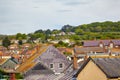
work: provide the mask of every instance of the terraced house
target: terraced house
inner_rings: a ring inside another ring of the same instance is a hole
[[[108,58],[88,58],[87,60],[78,71],[74,76],[74,78],[76,78],[78,80],[120,80],[120,58],[118,57],[110,57]]]
[[[120,47],[120,40],[94,40],[90,41],[84,41],[83,44],[84,47],[105,47],[108,48],[106,47],[115,48]]]
[[[43,49],[45,49],[44,51],[39,53],[39,52],[32,56],[33,57],[31,61],[28,63],[34,64],[28,67],[30,68],[25,68],[21,69],[21,70],[25,69],[26,70],[22,71],[24,74],[25,80],[38,80],[36,79],[41,80],[49,80],[47,79],[52,80],[57,79],[57,80],[63,77],[64,76],[67,69],[72,63],[68,60],[67,59],[62,53],[53,46],[47,46]],[[28,64],[26,63],[26,67],[30,64]],[[36,55],[38,56],[35,56]]]

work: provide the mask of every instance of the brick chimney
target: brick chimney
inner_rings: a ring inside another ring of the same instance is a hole
[[[15,73],[11,73],[10,76],[10,80],[16,80],[15,75]]]
[[[74,70],[78,69],[78,65],[77,62],[78,58],[77,60],[77,55],[75,55],[75,50],[72,51],[73,59],[73,68]]]
[[[88,58],[87,52],[84,57],[84,61],[86,61]]]
[[[74,70],[78,69],[77,59],[76,55],[74,55],[73,60],[73,68]]]

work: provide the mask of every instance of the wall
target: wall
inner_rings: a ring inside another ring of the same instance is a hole
[[[107,80],[106,76],[94,63],[90,60],[86,66],[84,68],[79,74],[77,78],[77,80]]]

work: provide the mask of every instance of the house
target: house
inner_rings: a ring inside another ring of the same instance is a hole
[[[77,72],[74,76],[74,79],[77,80],[119,80],[120,78],[120,66],[119,68],[120,64],[120,57],[107,57],[105,58],[88,58],[85,62]]]
[[[11,56],[9,52],[10,51],[0,51],[0,58],[6,59],[11,58]]]
[[[55,74],[59,74],[63,72],[64,72],[64,71],[70,64],[70,63],[64,55],[59,52],[61,51],[57,50],[54,46],[49,46],[48,49],[37,58],[36,61],[40,62],[46,66],[47,67],[51,69]]]
[[[60,40],[63,41],[65,43],[70,43],[70,40],[68,39],[62,39],[64,40]]]
[[[12,46],[11,44],[8,48],[11,53],[18,54],[20,53],[18,44],[13,44]]]
[[[23,39],[22,41],[23,43],[27,43],[27,39]]]
[[[120,48],[113,48],[112,47],[111,52],[117,56],[120,55]]]
[[[11,50],[12,50],[18,49],[18,44],[13,44],[14,45],[10,45],[8,48]]]
[[[66,34],[71,35],[75,35],[75,33],[73,32],[69,32]]]
[[[87,54],[85,53],[91,54],[104,53],[105,53],[105,49],[100,47],[75,47],[74,49],[74,53],[78,54],[76,55],[83,54]]]
[[[63,36],[67,34],[65,32],[61,32],[57,35]]]
[[[28,70],[24,70],[25,79],[28,80],[26,79],[38,80],[36,79],[41,80],[49,80],[47,79],[51,80],[55,80],[53,79],[59,80],[61,77],[62,79],[65,74],[67,68],[68,70],[68,68],[71,64],[71,63],[64,55],[60,53],[60,51],[55,48],[56,47],[49,45],[51,46],[46,47],[46,50],[45,48],[44,52],[36,54],[33,56],[31,56],[34,57],[34,59],[32,58],[32,59],[31,63],[30,61],[28,62],[32,64],[31,65],[27,64],[24,65],[24,66],[26,65],[26,68],[20,67],[23,68],[23,69],[19,69],[19,71],[21,70],[22,72],[24,68],[25,69],[26,69]],[[27,68],[28,67],[30,68]]]
[[[49,42],[55,44],[59,43],[60,40],[53,40],[51,41]]]
[[[19,40],[12,39],[11,42],[13,44],[18,44]]]
[[[12,58],[7,59],[4,63],[3,62],[1,66],[0,66],[3,70],[8,71],[14,71],[18,66],[20,64],[18,60],[12,57]]]
[[[0,51],[6,51],[8,49],[6,47],[2,46],[0,46]]]
[[[31,47],[32,45],[28,43],[22,45],[22,49],[27,49]]]
[[[104,48],[102,47],[109,48],[116,48],[120,46],[120,40],[93,40],[91,41],[84,41],[83,44],[84,47],[101,47]]]
[[[73,53],[72,54],[76,56],[79,63],[82,59],[83,61],[86,55],[89,57],[90,56],[109,56],[109,54],[107,50],[103,48],[99,47],[76,47],[73,49]]]
[[[57,48],[63,55],[65,52],[70,53],[72,53],[72,48],[59,47]],[[72,54],[70,54],[70,55],[71,55]]]

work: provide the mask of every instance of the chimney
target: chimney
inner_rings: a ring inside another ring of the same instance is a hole
[[[73,60],[73,68],[74,70],[78,69],[77,59],[76,55],[74,55]]]
[[[16,80],[15,75],[15,73],[10,73],[10,80]]]
[[[78,69],[78,67],[77,60],[78,60],[76,55],[75,54],[75,48],[72,52],[73,58],[73,68],[74,70]]]
[[[84,57],[84,61],[86,61],[88,58],[87,52]]]
[[[108,48],[109,57],[110,56],[112,56],[111,48]]]

